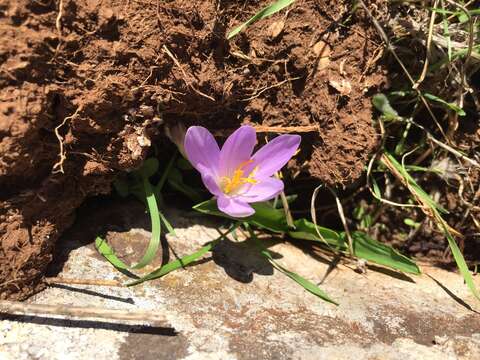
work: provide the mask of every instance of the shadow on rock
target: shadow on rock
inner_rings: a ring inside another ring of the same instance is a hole
[[[253,241],[249,240],[238,242],[227,240],[223,240],[212,250],[212,258],[215,263],[223,268],[226,274],[238,281],[244,283],[252,282],[254,274],[263,275],[273,275],[274,269],[268,260],[261,254],[261,250],[255,245]],[[270,251],[271,255],[276,259],[283,257],[280,254]]]
[[[100,329],[121,332],[139,334],[144,334],[159,335],[171,337],[179,335],[174,328],[152,325],[138,325],[118,323],[106,321],[96,320],[63,319],[46,316],[16,315],[8,314],[0,316],[0,320],[16,321],[22,323],[27,323],[50,326],[53,327],[91,329]]]
[[[111,295],[97,291],[86,289],[76,287],[62,284],[49,284],[49,288],[50,287],[66,290],[70,292],[74,292],[86,295],[94,296],[108,300],[120,302],[130,304],[135,304],[134,300],[129,297],[127,298]]]
[[[97,197],[86,201],[78,210],[75,223],[62,236],[54,250],[54,258],[47,271],[47,276],[57,276],[62,270],[72,251],[85,246],[93,246],[96,236],[102,236],[114,249],[116,254],[127,264],[135,263],[138,259],[138,254],[144,253],[150,237],[151,225],[150,219],[144,204],[133,198],[122,199],[115,197]],[[172,211],[166,215],[173,227],[186,227],[195,224],[205,224],[215,226],[215,219],[179,216],[178,212]],[[154,261],[151,265],[158,266],[169,263],[171,251],[176,257],[174,249],[170,248],[165,236],[165,231],[162,231],[161,242],[161,258]],[[93,256],[104,262],[103,257],[95,251]]]

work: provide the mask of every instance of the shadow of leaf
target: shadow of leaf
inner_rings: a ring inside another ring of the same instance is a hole
[[[236,242],[228,240],[223,240],[213,249],[212,254],[213,261],[218,265],[222,267],[227,275],[236,280],[243,283],[248,283],[253,280],[254,274],[263,275],[273,275],[274,271],[272,266],[266,258],[261,255],[260,250],[256,247],[254,243],[248,240],[241,242]],[[282,257],[280,254],[270,251],[275,258],[278,259]]]

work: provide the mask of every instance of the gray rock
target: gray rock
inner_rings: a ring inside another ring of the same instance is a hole
[[[138,359],[389,359],[480,359],[480,315],[467,307],[480,308],[458,274],[439,269],[426,264],[422,268],[424,275],[411,278],[387,271],[381,272],[369,269],[365,275],[354,272],[355,264],[344,263],[335,268],[320,287],[341,303],[338,307],[325,302],[306,292],[291,280],[272,268],[250,243],[242,240],[238,242],[231,238],[197,264],[171,273],[160,279],[129,288],[70,285],[50,287],[29,301],[36,303],[163,311],[174,330],[149,326],[148,318],[143,324],[128,324],[112,321],[76,320],[47,317],[17,317],[0,320],[0,359],[93,359],[97,360]],[[102,279],[127,279],[98,255],[92,244],[82,245],[89,241],[83,237],[85,225],[77,225],[64,238],[61,244],[64,249],[59,258],[68,258],[59,276],[67,278]],[[171,212],[168,217],[176,227],[176,236],[167,236],[171,248],[179,256],[192,253],[205,243],[218,237],[217,224]],[[312,256],[303,249],[289,243],[265,240],[266,244],[284,266],[317,283],[323,278],[328,268],[325,254]],[[141,225],[126,232],[109,232],[108,239],[119,252],[123,252],[133,262],[148,241],[149,233],[141,228],[145,222],[143,213],[137,221],[129,214],[129,222]],[[147,271],[160,264],[159,259]]]

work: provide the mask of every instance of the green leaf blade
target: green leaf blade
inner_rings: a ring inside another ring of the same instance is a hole
[[[392,107],[388,98],[385,94],[381,93],[380,93],[373,95],[372,102],[373,104],[376,109],[383,114],[384,117],[388,120],[394,120],[398,118],[399,116],[398,112]]]
[[[324,239],[329,245],[336,247],[340,243],[340,234],[335,231],[325,227],[317,226],[315,230],[315,225],[307,220],[302,218],[294,222],[295,227],[295,231],[289,231],[288,233],[292,238],[299,239],[315,241],[319,240],[323,241]],[[317,232],[317,228],[323,238],[323,240],[319,237]]]
[[[446,237],[451,250],[457,265],[463,277],[465,282],[473,295],[480,301],[480,294],[477,289],[462,253],[459,248],[449,229],[448,225],[441,215],[443,213],[447,213],[447,211],[438,205],[415,181],[404,167],[391,155],[385,152],[385,155],[394,167],[409,184],[409,191],[414,194],[420,204],[423,203],[429,207],[435,221]]]
[[[153,271],[147,275],[136,280],[126,284],[126,286],[132,286],[137,285],[146,281],[156,279],[161,277],[173,271],[187,266],[193,262],[199,259],[208,252],[211,251],[218,241],[216,242],[214,241],[204,246],[194,253],[183,257],[174,261],[170,262],[163,266]]]
[[[420,269],[412,260],[388,246],[370,238],[366,233],[356,231],[351,234],[354,254],[355,256],[377,264],[408,273],[416,274],[420,274]],[[323,244],[325,240],[328,245],[344,253],[348,253],[348,242],[345,233],[337,233],[329,229],[320,228],[321,233],[325,239],[320,238],[317,233],[314,224],[304,219],[295,221],[296,230],[288,233],[291,237],[299,239],[314,241]]]
[[[464,110],[460,107],[454,103],[450,103],[432,94],[428,93],[423,93],[424,97],[430,100],[441,104],[453,111],[457,113],[460,116],[465,116],[466,114]]]
[[[98,236],[95,240],[95,246],[97,250],[103,256],[116,268],[119,270],[128,270],[129,266],[127,265],[122,261],[118,258],[113,250],[107,243],[104,239]]]
[[[136,265],[130,266],[126,264],[117,257],[113,249],[109,246],[105,240],[99,237],[96,238],[95,243],[96,247],[100,254],[116,268],[120,271],[125,272],[134,269],[139,269],[143,268],[152,262],[156,255],[160,246],[161,224],[161,219],[166,225],[170,233],[174,232],[173,227],[168,222],[166,218],[160,213],[154,192],[154,190],[147,176],[144,174],[142,177],[143,188],[141,192],[144,194],[150,216],[152,226],[151,237],[146,250],[140,261]],[[151,170],[147,170],[147,173],[159,165],[152,161],[149,166]]]
[[[311,293],[326,301],[338,306],[340,304],[329,297],[327,293],[322,290],[315,284],[308,280],[304,278],[298,274],[287,269],[282,266],[274,260],[267,250],[262,251],[262,255],[267,258],[272,265],[278,270],[293,280],[298,284]]]
[[[353,242],[354,254],[358,257],[374,263],[407,273],[419,275],[421,272],[418,266],[409,258],[401,254],[391,247],[381,243],[371,238],[365,233],[356,231],[351,234]]]
[[[152,229],[151,230],[151,238],[148,245],[144,255],[138,263],[131,268],[133,269],[140,269],[146,266],[152,262],[158,250],[160,244],[161,226],[160,216],[158,207],[153,188],[149,181],[147,177],[143,177],[143,182],[147,203],[148,208],[150,216]]]
[[[266,7],[257,13],[252,17],[242,24],[238,26],[232,30],[228,33],[227,38],[229,40],[241,32],[245,28],[257,21],[265,18],[272,15],[277,12],[292,4],[296,0],[279,0],[274,3]]]
[[[477,289],[474,282],[472,275],[469,270],[466,262],[462,253],[455,240],[446,227],[442,223],[443,230],[446,237],[455,260],[461,274],[465,282],[473,295],[480,301],[480,294]]]
[[[275,209],[267,203],[253,203],[249,204],[254,208],[255,212],[252,216],[246,218],[242,218],[243,221],[270,231],[279,233],[286,232],[289,230],[284,211],[281,209]],[[204,214],[217,216],[235,220],[239,220],[229,216],[218,209],[215,198],[196,205],[192,208]]]
[[[134,281],[126,284],[126,286],[132,286],[137,285],[146,281],[155,279],[163,276],[173,271],[187,266],[201,258],[208,252],[213,250],[213,249],[219,242],[236,229],[238,225],[233,225],[225,234],[221,234],[221,236],[213,241],[210,242],[195,252],[191,254],[184,256],[181,258],[164,265],[156,269],[150,273],[141,278]]]

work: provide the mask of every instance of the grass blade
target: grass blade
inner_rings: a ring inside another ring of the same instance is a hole
[[[176,236],[176,235],[175,231],[173,227],[161,211],[159,211],[159,215],[162,222],[165,226],[169,234]]]
[[[199,249],[194,253],[183,257],[174,261],[170,262],[163,266],[157,269],[145,276],[139,279],[132,282],[126,284],[126,286],[132,286],[137,285],[146,281],[155,279],[163,276],[177,269],[185,267],[195,261],[201,258],[205,254],[213,249],[213,248],[220,240],[215,240]]]
[[[235,28],[227,34],[227,38],[228,40],[232,38],[242,31],[245,28],[257,21],[265,18],[283,9],[293,3],[296,0],[279,0],[274,3],[266,7],[260,11],[244,23]]]
[[[433,218],[446,237],[459,270],[463,277],[465,282],[473,295],[480,301],[480,294],[476,288],[472,275],[469,270],[464,258],[452,234],[455,230],[451,228],[443,218],[441,214],[442,209],[415,181],[408,173],[406,170],[392,155],[385,153],[381,159],[382,163],[396,176],[398,177],[415,198],[418,203],[422,205],[427,216]]]
[[[98,235],[95,241],[95,246],[98,252],[103,256],[116,268],[120,271],[124,271],[129,269],[129,266],[127,265],[122,261],[118,258],[113,250],[104,239],[99,236]]]
[[[289,229],[283,209],[278,209],[274,208],[267,203],[253,203],[249,204],[254,208],[255,212],[252,216],[242,219],[243,221],[248,223],[270,231],[279,233],[288,231]],[[237,220],[227,215],[219,210],[218,209],[215,198],[196,205],[192,208],[202,213]]]
[[[141,260],[131,268],[135,269],[140,269],[144,267],[152,262],[158,250],[160,243],[161,226],[159,210],[158,207],[153,188],[149,181],[148,177],[143,177],[143,183],[149,212],[152,226],[151,234],[151,238],[146,251],[144,255]]]
[[[368,261],[400,271],[413,274],[420,274],[420,270],[416,264],[412,260],[398,252],[394,249],[371,238],[366,234],[360,231],[356,231],[351,233],[352,240],[353,254],[358,258],[364,259]],[[332,247],[346,254],[349,250],[345,233],[337,233],[329,229],[324,228],[320,228],[324,239],[321,239],[318,235],[314,224],[304,219],[300,219],[295,222],[296,227],[296,231],[289,231],[289,236],[298,239],[314,241],[324,245],[324,240]]]
[[[260,250],[262,256],[264,256],[271,264],[275,268],[285,275],[292,279],[306,290],[322,299],[336,305],[340,305],[332,299],[322,290],[318,286],[294,272],[287,269],[274,260],[271,254],[263,245],[256,236],[252,229],[246,223],[246,227],[252,239],[253,239]]]
[[[469,270],[465,260],[462,253],[457,244],[455,240],[448,229],[442,221],[440,226],[441,226],[446,237],[455,260],[460,272],[463,277],[465,282],[473,295],[480,301],[480,294],[477,289],[474,282],[472,275]]]
[[[128,271],[128,269],[140,269],[151,263],[157,253],[160,243],[161,226],[160,219],[161,215],[165,222],[169,223],[159,211],[153,188],[146,176],[142,176],[145,195],[148,208],[151,220],[152,227],[151,238],[147,247],[147,249],[141,260],[135,266],[128,266],[116,256],[114,250],[109,246],[105,240],[99,237],[96,238],[95,243],[96,247],[100,254],[106,258],[114,267],[123,272]],[[170,225],[171,230],[173,230]]]
[[[465,116],[466,114],[464,110],[460,107],[454,103],[450,103],[432,94],[428,93],[423,93],[424,97],[430,100],[441,104],[455,112],[460,116]]]
[[[147,275],[141,278],[126,284],[126,286],[132,286],[137,285],[146,281],[155,279],[163,276],[171,272],[180,268],[183,268],[203,257],[206,253],[210,251],[223,239],[230,233],[236,229],[238,225],[234,225],[224,234],[223,234],[217,239],[200,248],[200,249],[193,253],[176,260],[168,263],[153,271]]]
[[[278,270],[296,282],[306,290],[315,295],[326,301],[339,306],[339,303],[329,297],[327,293],[322,290],[315,284],[306,279],[299,275],[285,268],[279,264],[273,259],[271,255],[267,250],[263,250],[262,255],[267,258],[272,265]]]
[[[435,202],[417,183],[404,167],[389,153],[385,152],[384,154],[385,158],[382,158],[382,161],[387,168],[396,172],[394,175],[399,176],[404,183],[410,191],[424,201],[429,207],[434,209],[442,213],[448,213],[448,211]],[[383,161],[383,159],[386,160],[388,161]]]

